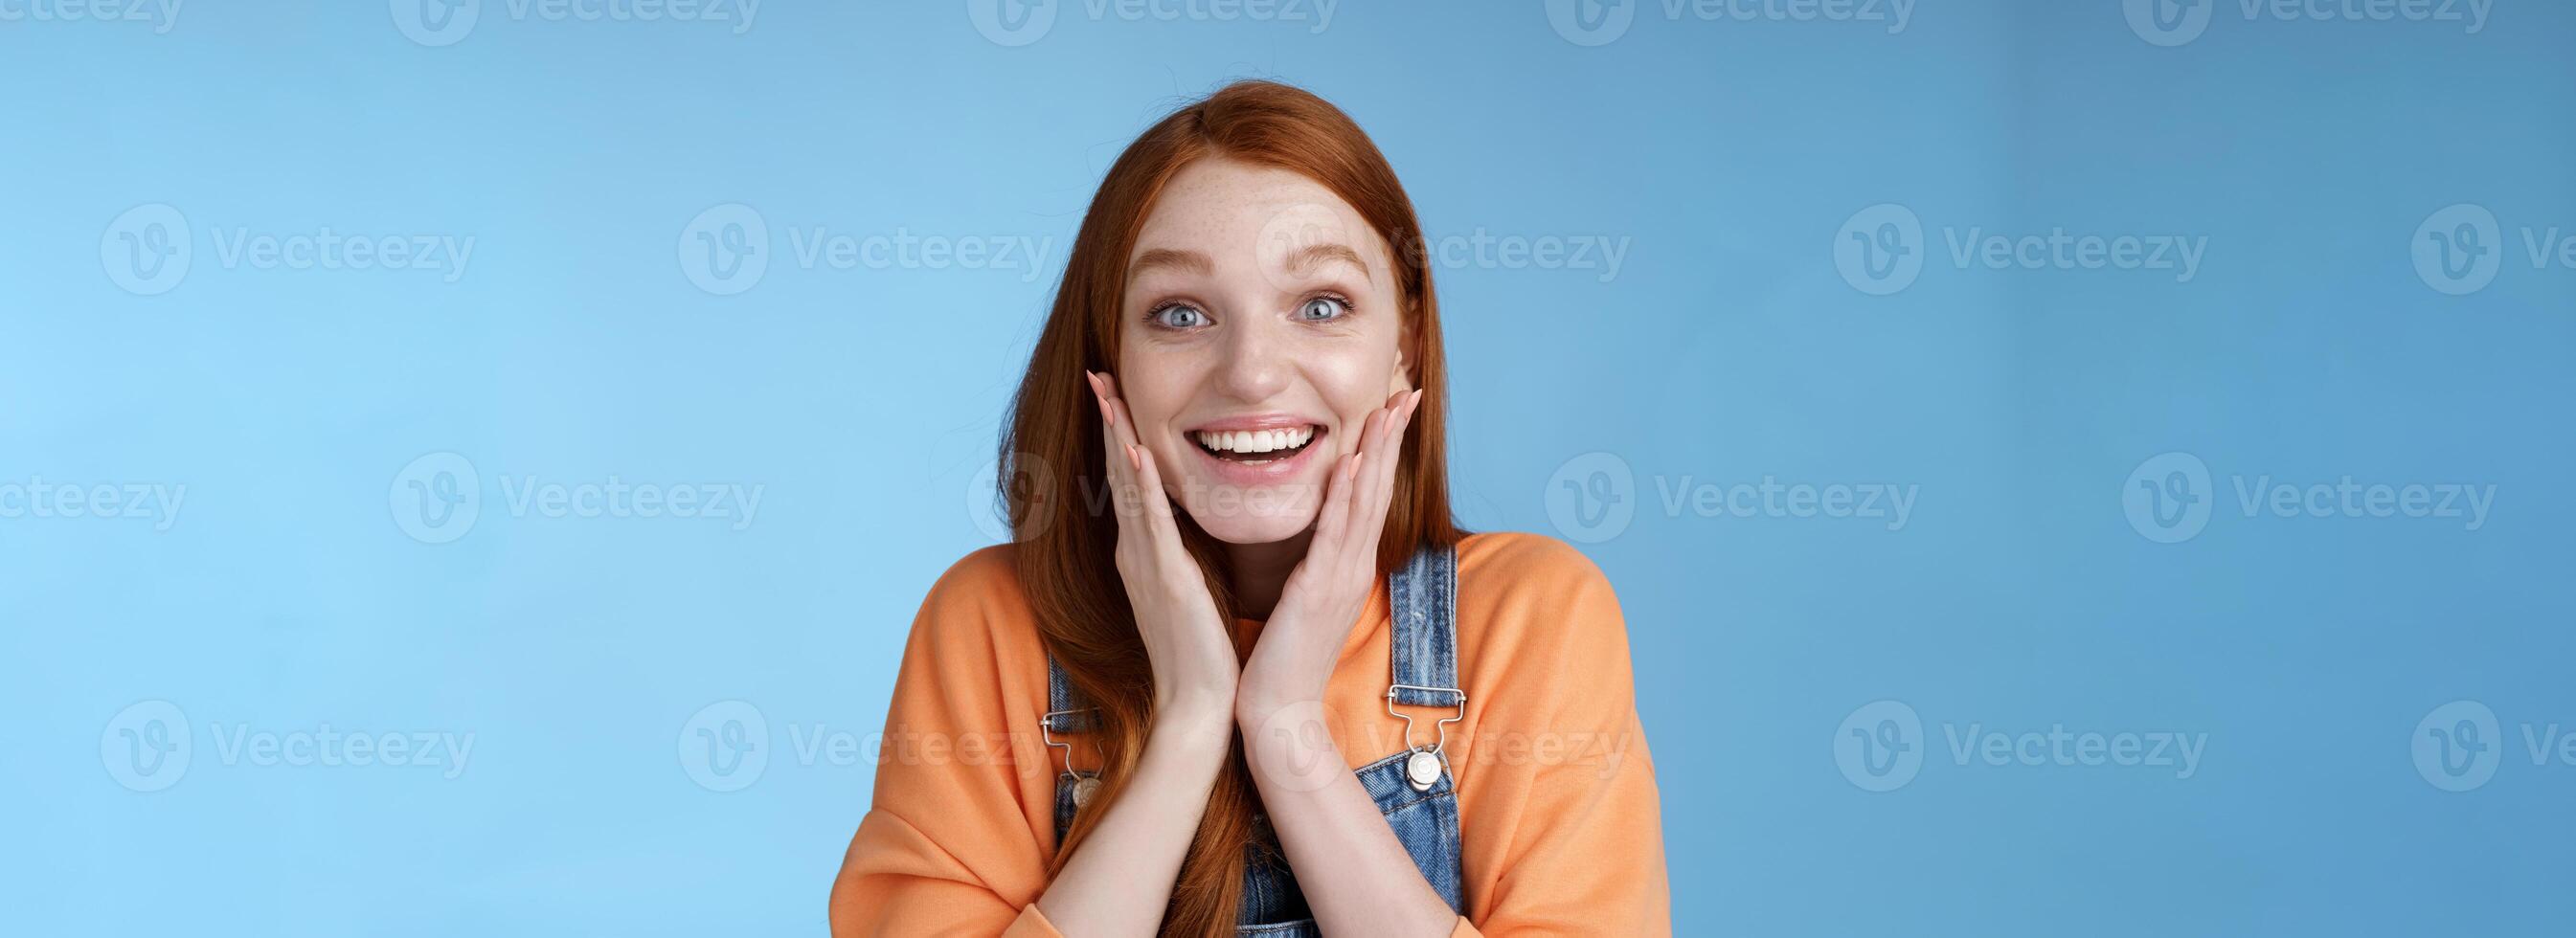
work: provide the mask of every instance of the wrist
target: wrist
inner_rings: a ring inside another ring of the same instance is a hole
[[[1170,698],[1158,697],[1149,726],[1149,740],[1167,739],[1187,743],[1212,743],[1220,747],[1228,744],[1233,728],[1230,701],[1225,698],[1206,694],[1182,694]]]
[[[1233,702],[1233,715],[1236,722],[1248,730],[1261,725],[1283,711],[1302,706],[1321,706],[1323,682],[1246,681]]]

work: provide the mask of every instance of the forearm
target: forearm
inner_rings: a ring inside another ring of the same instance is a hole
[[[1381,815],[1374,800],[1350,770],[1327,729],[1321,702],[1307,700],[1277,705],[1252,704],[1238,710],[1237,718],[1244,731],[1247,759],[1266,810],[1319,928],[1327,934],[1354,934],[1450,936],[1459,916],[1431,886]]]
[[[1222,770],[1229,751],[1232,728],[1222,707],[1202,706],[1159,710],[1132,778],[1037,902],[1046,918],[1067,936],[1153,935],[1158,930],[1177,875],[1198,828],[1216,778]]]

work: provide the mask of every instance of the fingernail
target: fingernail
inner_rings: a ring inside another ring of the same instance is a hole
[[[1131,464],[1131,469],[1141,471],[1141,461],[1134,445],[1126,445],[1125,447],[1128,458]]]

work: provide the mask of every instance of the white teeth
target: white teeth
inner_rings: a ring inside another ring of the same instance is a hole
[[[1311,441],[1316,428],[1310,425],[1285,429],[1249,431],[1199,431],[1195,435],[1200,445],[1213,451],[1251,454],[1272,452],[1300,447]]]

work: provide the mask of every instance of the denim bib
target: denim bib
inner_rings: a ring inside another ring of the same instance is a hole
[[[1390,719],[1403,721],[1405,748],[1354,771],[1427,881],[1454,910],[1463,910],[1460,836],[1455,791],[1444,753],[1446,726],[1463,718],[1466,695],[1456,681],[1455,556],[1452,547],[1426,547],[1387,580],[1391,623],[1390,686],[1385,696]],[[1255,841],[1249,848],[1236,934],[1301,938],[1321,935],[1265,815],[1255,814]],[[1050,657],[1049,664],[1049,710],[1040,721],[1046,744],[1064,750],[1065,771],[1060,773],[1055,797],[1055,827],[1060,844],[1078,808],[1098,786],[1097,772],[1071,769],[1071,744],[1063,736],[1091,732],[1094,714]],[[1417,733],[1414,716],[1397,710],[1397,705],[1450,709]]]

